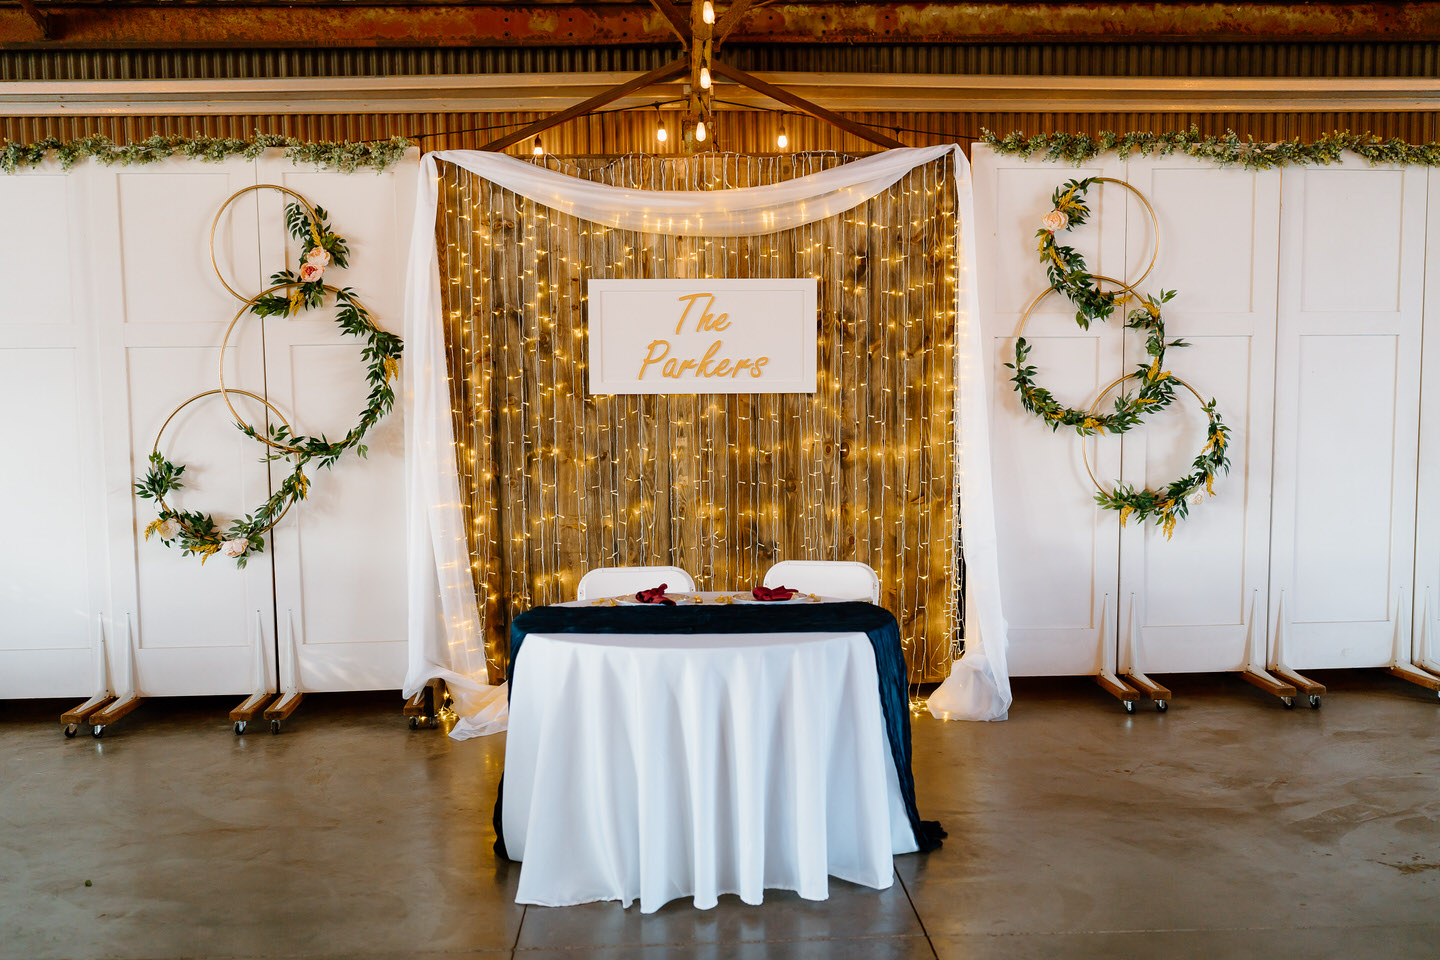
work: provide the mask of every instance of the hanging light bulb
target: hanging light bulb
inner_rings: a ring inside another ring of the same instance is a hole
[[[668,135],[663,119],[659,124],[656,133],[656,137],[657,141],[663,143],[667,141]]]
[[[707,132],[705,122],[702,120],[698,121],[695,130],[695,138],[697,142],[703,142],[707,136]]]
[[[708,67],[702,66],[699,75],[699,84],[702,89],[710,89],[712,85],[711,75]]]
[[[777,147],[782,150],[788,146],[788,138],[786,133],[783,128],[782,128],[777,137]]]
[[[532,151],[533,156],[542,156],[544,153],[540,137],[536,135]]]
[[[712,0],[703,0],[702,9],[702,19],[705,24],[715,24],[715,12]]]

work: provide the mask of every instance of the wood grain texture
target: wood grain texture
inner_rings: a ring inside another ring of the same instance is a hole
[[[771,564],[784,559],[861,560],[880,572],[883,602],[898,618],[914,683],[947,676],[953,643],[961,634],[954,464],[955,207],[949,159],[918,168],[887,192],[842,215],[782,233],[747,237],[676,237],[614,230],[558,213],[442,164],[441,257],[458,465],[492,676],[503,674],[510,618],[526,608],[573,598],[579,577],[594,566],[673,563],[691,572],[701,589],[736,589],[758,584]],[[812,277],[819,279],[819,381],[815,394],[588,396],[585,281],[594,278]],[[635,156],[562,162],[571,175],[646,189],[720,189],[769,183],[834,167],[846,157],[823,153],[765,157],[708,154],[685,158]]]

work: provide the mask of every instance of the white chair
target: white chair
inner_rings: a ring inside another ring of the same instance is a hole
[[[682,593],[695,591],[695,582],[687,572],[677,566],[620,566],[595,568],[584,574],[577,585],[577,600],[583,600],[627,595],[666,584],[668,592]]]
[[[826,597],[845,600],[860,600],[878,604],[880,591],[879,575],[868,564],[852,561],[821,561],[787,560],[772,565],[764,576],[764,585],[769,588],[783,586]]]

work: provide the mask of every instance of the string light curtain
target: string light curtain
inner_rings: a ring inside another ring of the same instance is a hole
[[[967,160],[956,146],[894,149],[851,161],[839,156],[650,158],[536,164],[493,153],[446,150],[421,157],[404,309],[409,645],[408,697],[434,678],[447,682],[460,718],[450,736],[462,739],[505,729],[507,688],[497,681],[505,657],[505,625],[519,608],[569,598],[583,569],[605,563],[678,562],[708,586],[746,587],[774,561],[791,556],[855,557],[880,568],[887,602],[901,616],[914,680],[942,677],[963,620],[965,652],[927,701],[931,714],[951,719],[1003,720],[1011,703],[990,472],[985,359],[978,323],[972,182]],[[591,277],[818,277],[820,289],[820,383],[814,396],[586,397],[585,300]]]
[[[491,678],[503,677],[510,617],[530,607],[573,599],[580,575],[597,566],[675,564],[693,573],[700,589],[749,589],[779,559],[861,560],[880,572],[883,604],[897,614],[913,681],[944,679],[959,630],[960,564],[955,480],[955,194],[951,155],[914,168],[888,189],[846,213],[782,232],[744,237],[679,236],[623,230],[568,216],[451,164],[443,165],[439,229],[455,446],[471,560]],[[819,282],[819,386],[814,394],[589,396],[586,387],[586,281],[593,278],[815,277]],[[631,156],[614,160],[542,161],[572,176],[637,189],[693,191],[761,186],[835,167],[851,158],[824,153],[768,157],[705,154],[682,158]]]

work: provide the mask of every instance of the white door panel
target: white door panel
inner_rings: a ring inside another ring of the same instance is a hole
[[[1156,524],[1132,525],[1121,534],[1121,636],[1133,629],[1127,618],[1133,597],[1142,670],[1155,673],[1237,670],[1243,668],[1251,608],[1263,617],[1267,585],[1280,174],[1209,166],[1186,158],[1132,160],[1129,180],[1152,201],[1159,224],[1159,254],[1141,292],[1177,291],[1164,312],[1167,339],[1183,339],[1193,346],[1167,351],[1165,367],[1208,400],[1213,399],[1231,432],[1229,473],[1215,478],[1215,496],[1195,505],[1168,542]],[[1194,396],[1182,388],[1173,405],[1123,436],[1125,483],[1156,489],[1188,473],[1206,438],[1206,418]],[[1142,266],[1150,258],[1150,217],[1136,207],[1131,210],[1127,259]],[[1138,333],[1126,337],[1126,367],[1132,370],[1148,359]]]
[[[1395,631],[1405,629],[1413,580],[1423,267],[1427,174],[1418,168],[1377,168],[1349,159],[1342,167],[1286,170],[1283,185],[1279,349],[1276,380],[1275,505],[1272,529],[1271,618],[1278,618],[1283,594],[1287,657],[1296,669],[1377,666],[1389,662]]]
[[[349,453],[328,470],[315,472],[310,496],[276,532],[276,597],[281,636],[292,636],[299,666],[298,687],[307,691],[398,688],[403,682],[406,660],[406,578],[404,566],[403,422],[399,403],[367,436],[368,458]],[[283,159],[261,162],[261,180],[286,186],[327,212],[332,229],[348,241],[350,268],[327,268],[326,283],[352,289],[382,328],[399,333],[410,220],[412,216],[415,167],[410,161],[381,175],[343,177],[302,169]],[[322,310],[267,321],[266,358],[270,396],[304,432],[339,438],[354,425],[368,393],[360,341],[341,334],[333,321],[336,310],[328,305]],[[271,190],[262,194],[261,251],[267,275],[298,263],[300,245],[284,231],[283,210],[290,197]]]
[[[1094,673],[1100,666],[1104,597],[1110,595],[1113,614],[1118,562],[1118,525],[1114,514],[1097,509],[1081,456],[1080,438],[1068,429],[1056,433],[1021,407],[1003,363],[1013,359],[1014,334],[1026,305],[1048,286],[1034,238],[1056,187],[1068,180],[1094,176],[1124,177],[1124,165],[1115,161],[1081,167],[1026,162],[977,146],[974,153],[982,334],[994,358],[987,371],[992,402],[991,429],[1003,608],[1009,625],[1011,672],[1020,676]],[[1122,339],[1118,323],[1099,323],[1084,331],[1074,323],[1074,309],[1064,297],[1052,295],[1028,318],[1023,333],[1032,348],[1030,360],[1040,371],[1036,378],[1068,406],[1083,406],[1122,371]],[[1065,242],[1083,253],[1092,272],[1118,276],[1124,259],[1126,195],[1116,186],[1096,185],[1089,192],[1092,221],[1065,235]],[[1118,474],[1120,447],[1108,439],[1090,442],[1096,473]]]
[[[0,553],[0,699],[88,695],[93,673],[93,643],[106,602],[103,523],[104,496],[99,474],[99,414],[86,295],[88,267],[83,248],[84,212],[88,203],[87,181],[49,161],[35,168],[0,178],[0,291],[0,450],[0,499],[5,547]]]
[[[113,616],[121,626],[128,615],[133,632],[137,691],[146,696],[241,693],[250,691],[256,615],[267,630],[274,620],[269,552],[252,556],[243,571],[221,555],[204,563],[142,536],[157,508],[133,494],[134,479],[145,471],[158,429],[173,410],[192,395],[215,387],[220,343],[241,303],[224,289],[211,267],[208,242],[216,212],[229,196],[254,182],[254,165],[240,159],[212,165],[173,160],[98,176],[90,239],[99,303],[100,359],[107,416],[105,474],[109,497]],[[269,474],[254,443],[241,436],[220,396],[210,396],[188,406],[167,429],[162,449],[172,461],[186,464],[186,488],[176,493],[174,507],[212,513],[221,526],[260,505],[269,495]],[[229,207],[217,230],[216,257],[229,283],[246,296],[260,292],[255,204],[248,194]],[[263,332],[257,320],[241,320],[226,359],[226,385],[264,395]],[[249,418],[258,404],[240,399],[235,408]],[[118,651],[111,649],[112,671],[123,676]]]

